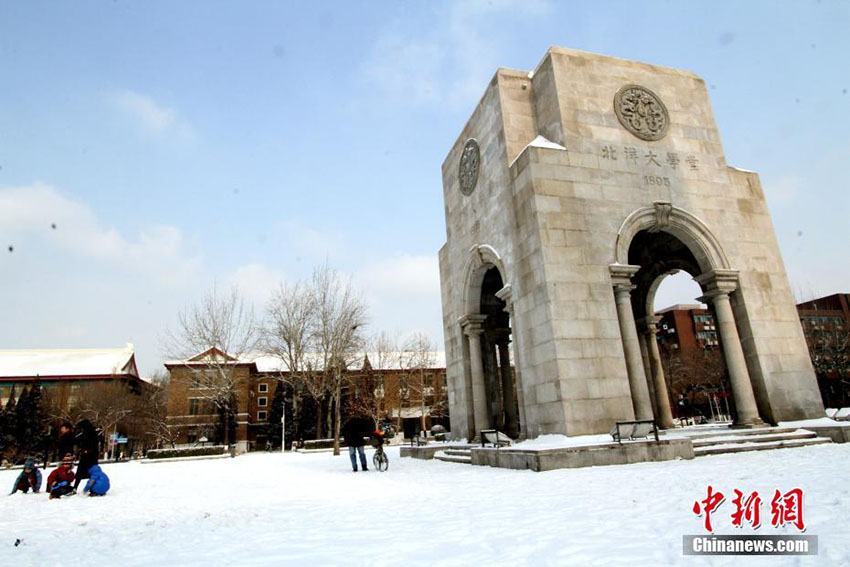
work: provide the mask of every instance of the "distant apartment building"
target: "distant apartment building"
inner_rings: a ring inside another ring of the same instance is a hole
[[[824,332],[846,334],[850,320],[850,294],[844,293],[839,293],[804,302],[797,304],[797,308],[804,334],[808,340]]]
[[[715,321],[709,310],[700,305],[682,304],[677,304],[656,312],[658,331],[656,335],[660,347],[669,351],[677,351],[685,355],[701,351],[707,348],[713,348],[719,346],[718,335]]]
[[[46,395],[50,396],[57,408],[64,411],[73,405],[85,385],[117,382],[125,384],[133,391],[140,392],[147,383],[139,377],[133,344],[128,344],[121,348],[49,349],[28,349],[0,350],[0,403],[5,405],[12,395],[20,396],[23,390],[38,381]]]
[[[839,293],[800,303],[797,306],[803,332],[807,343],[823,401],[826,407],[843,407],[850,406],[850,294]]]
[[[211,442],[221,442],[226,436],[221,429],[221,420],[212,387],[216,382],[215,373],[225,372],[235,391],[235,443],[239,452],[265,448],[268,427],[274,425],[269,420],[273,395],[278,383],[291,380],[290,371],[281,359],[261,354],[237,357],[212,348],[187,359],[167,361],[165,365],[170,374],[167,419],[177,444],[196,444],[205,439]],[[402,357],[375,353],[360,353],[346,371],[343,406],[346,412],[363,411],[368,406],[370,414],[379,421],[393,423],[409,436],[436,423],[448,425],[445,363],[443,353],[432,353],[429,367],[405,368]],[[290,396],[285,402],[291,410],[293,401]],[[314,361],[312,368],[317,372],[318,366]]]

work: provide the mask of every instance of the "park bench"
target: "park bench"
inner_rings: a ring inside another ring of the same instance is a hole
[[[482,447],[485,447],[487,443],[497,448],[505,446],[509,446],[512,444],[513,440],[505,434],[494,429],[487,429],[482,431],[481,429],[480,436]]]
[[[614,440],[621,444],[623,439],[627,439],[631,440],[635,439],[646,438],[652,433],[655,437],[655,441],[659,441],[657,426],[653,420],[636,420],[634,421],[618,421],[611,430],[610,433]]]

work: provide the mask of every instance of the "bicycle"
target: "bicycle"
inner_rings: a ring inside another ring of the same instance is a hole
[[[376,450],[373,456],[373,467],[378,471],[383,472],[387,470],[389,465],[389,459],[383,449],[384,439],[383,435],[377,432],[371,436],[370,443]]]

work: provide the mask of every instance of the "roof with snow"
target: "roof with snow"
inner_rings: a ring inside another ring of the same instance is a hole
[[[669,312],[674,311],[686,311],[701,310],[705,310],[708,308],[704,305],[700,304],[676,304],[656,311],[655,314],[660,314]]]
[[[435,351],[424,353],[417,353],[400,351],[383,353],[371,352],[359,352],[352,356],[348,368],[352,370],[358,370],[362,368],[367,357],[372,370],[399,370],[424,367],[435,369],[445,368],[446,364],[445,352]],[[178,366],[201,366],[209,364],[255,364],[259,373],[289,372],[289,368],[285,360],[275,355],[259,353],[247,353],[238,357],[231,356],[217,349],[210,349],[184,360],[172,360],[165,363],[165,367],[172,368]],[[305,357],[305,366],[309,365],[313,370],[321,370],[323,366],[323,360],[321,356],[315,353],[308,353]]]
[[[52,349],[28,349],[0,350],[0,378],[16,378],[21,379],[79,377],[105,377],[121,375],[139,378],[134,356],[134,346],[128,342],[123,348]]]

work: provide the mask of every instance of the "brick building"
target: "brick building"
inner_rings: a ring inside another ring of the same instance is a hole
[[[179,444],[194,444],[205,438],[210,441],[220,441],[226,437],[221,429],[219,413],[213,400],[215,393],[212,385],[223,381],[232,384],[235,394],[235,443],[239,452],[263,448],[266,444],[266,431],[270,424],[272,398],[278,382],[289,378],[289,371],[281,359],[266,355],[248,355],[237,358],[213,348],[188,359],[169,361],[165,365],[171,376],[168,400],[168,422]],[[445,365],[442,353],[434,353],[428,368],[405,368],[403,356],[369,353],[362,353],[349,368],[343,394],[344,413],[364,412],[383,422],[391,422],[409,435],[437,423],[448,425]],[[285,405],[292,409],[291,391]]]
[[[148,384],[139,377],[133,345],[129,343],[122,348],[88,349],[30,349],[0,350],[0,403],[6,404],[13,391],[18,397],[24,389],[36,381],[40,383],[46,396],[50,396],[62,411],[72,406],[80,390],[86,385],[110,382],[125,383],[132,391],[139,392]]]
[[[845,407],[850,405],[850,294],[839,293],[800,303],[797,308],[805,338],[808,346],[824,405],[828,407]]]
[[[715,320],[709,310],[700,305],[678,304],[656,312],[658,333],[657,337],[660,347],[669,350],[677,350],[685,354],[690,354],[703,350],[708,347],[715,347],[719,345]]]
[[[818,331],[836,332],[840,333],[848,330],[848,323],[850,323],[850,293],[839,293],[804,302],[797,304],[797,308],[807,341],[816,335]]]

